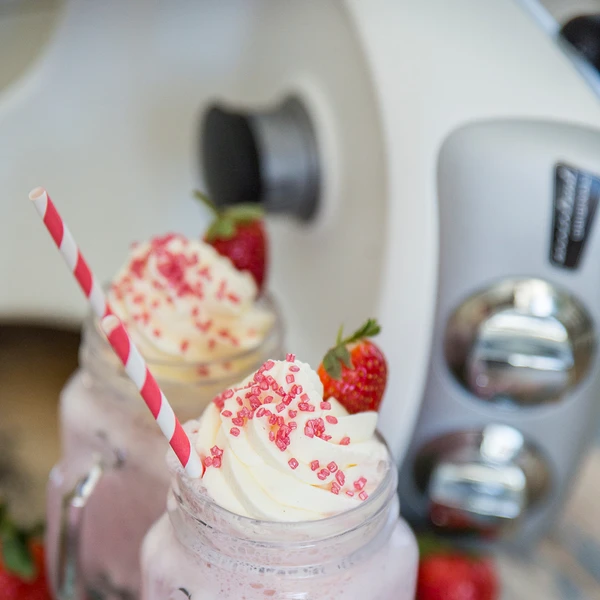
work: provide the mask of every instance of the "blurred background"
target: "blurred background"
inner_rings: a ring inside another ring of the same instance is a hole
[[[436,81],[435,52],[415,36],[390,63],[373,51],[364,62],[354,32],[366,49],[381,23],[371,18],[361,26],[308,2],[297,27],[309,32],[312,17],[328,25],[307,44],[299,34],[278,60],[267,43],[262,47],[244,38],[264,27],[277,28],[290,17],[259,2],[255,13],[232,1],[230,15],[223,9],[212,23],[191,22],[181,36],[199,43],[174,44],[173,57],[153,18],[181,25],[180,6],[164,7],[139,26],[154,31],[161,50],[155,73],[150,63],[138,72],[127,70],[138,64],[135,46],[119,46],[122,33],[106,11],[98,11],[98,28],[73,29],[73,46],[53,42],[57,27],[64,28],[60,0],[0,0],[0,181],[11,184],[0,197],[4,218],[0,267],[0,493],[10,500],[20,521],[31,522],[43,517],[46,475],[59,456],[57,401],[61,388],[77,365],[80,320],[86,307],[35,215],[11,209],[36,185],[54,186],[69,222],[94,224],[82,236],[101,277],[108,279],[123,260],[126,238],[148,236],[161,226],[200,236],[208,217],[191,200],[191,189],[207,184],[206,166],[213,157],[195,153],[201,143],[197,129],[182,131],[182,124],[196,120],[197,105],[209,106],[214,97],[234,111],[260,113],[291,90],[305,95],[327,171],[319,181],[323,202],[314,229],[279,201],[276,176],[272,194],[261,201],[293,222],[292,226],[277,213],[270,225],[275,248],[297,244],[305,250],[301,261],[289,251],[274,252],[273,288],[285,301],[291,340],[312,360],[332,336],[341,315],[350,322],[372,309],[395,317],[384,340],[397,362],[396,395],[416,399],[398,412],[388,409],[395,454],[411,468],[420,443],[440,429],[427,419],[445,420],[445,412],[429,399],[419,414],[421,398],[436,397],[436,344],[443,346],[438,322],[444,309],[468,293],[463,289],[445,293],[445,282],[463,277],[437,257],[440,246],[467,231],[447,232],[464,216],[442,211],[438,219],[427,199],[397,213],[393,203],[413,195],[405,180],[425,174],[432,184],[419,189],[434,197],[434,170],[424,157],[422,169],[411,164],[411,157],[426,156],[426,134],[411,130],[410,148],[397,149],[408,139],[394,131],[386,100],[389,73],[401,59],[413,66],[398,68],[397,79],[416,87],[429,77],[435,82],[418,99],[394,105],[396,114],[423,106],[413,121],[447,128],[443,143],[454,129],[493,116],[511,119],[552,120],[594,131],[600,124],[600,86],[590,74],[600,66],[600,26],[574,25],[562,36],[559,29],[577,16],[600,13],[600,0],[543,0],[536,27],[517,23],[513,38],[510,15],[494,16],[494,9],[482,6],[473,23],[498,19],[497,48],[505,38],[505,55],[490,52],[494,59],[472,73],[496,71],[500,79],[518,63],[536,63],[521,76],[529,82],[522,112],[514,99],[516,82],[508,85],[506,109],[478,109],[480,90],[459,93],[469,73]],[[555,494],[562,510],[542,517],[555,521],[533,553],[517,559],[501,553],[499,561],[506,599],[600,599],[600,449],[600,423],[592,406],[600,403],[594,387],[578,414],[593,430],[590,445],[564,450],[583,460],[580,472]],[[443,154],[441,141],[434,149],[442,157],[438,184],[448,169],[448,188],[459,196],[478,153],[465,151],[469,167],[464,172],[454,159],[470,142],[458,137]],[[206,52],[198,64],[204,79],[195,85],[185,83],[193,61],[172,76],[182,87],[161,92],[160,71],[171,59]],[[585,170],[600,173],[597,139],[572,137],[570,130],[563,135],[565,154],[591,148],[578,159]],[[338,271],[348,249],[338,242],[365,234],[350,254],[355,264],[365,259],[365,285],[347,284],[348,271]],[[566,40],[575,57],[544,60],[545,42],[533,34],[528,57],[527,28]],[[556,276],[573,293],[592,305],[600,298],[597,276],[578,287],[577,272]],[[156,79],[156,94],[140,107],[122,88],[128,79],[132,86]],[[316,318],[318,303],[333,293],[354,300],[335,312]],[[473,45],[456,50],[458,57],[484,52],[485,36],[467,26],[457,39],[473,35]],[[132,170],[163,169],[160,189],[131,176]],[[411,482],[403,493],[417,523],[422,517]],[[542,159],[536,147],[516,171],[536,171]],[[449,120],[435,106],[446,103],[461,106]],[[135,120],[137,129],[131,139],[120,136],[118,129]],[[314,304],[307,304],[302,285],[320,289]],[[78,42],[89,52],[90,66],[77,61]],[[551,271],[535,267],[512,270],[542,277]],[[539,145],[549,148],[557,138],[541,133]],[[474,290],[492,278],[485,265]],[[500,164],[505,154],[489,149],[490,162]],[[105,140],[100,129],[112,120],[115,130]],[[407,16],[424,28],[424,16],[409,10]],[[291,263],[300,275],[295,283],[285,273]],[[143,165],[127,156],[143,147]],[[294,63],[295,77],[288,80],[285,58]],[[257,55],[244,61],[237,56],[244,47]],[[86,205],[84,184],[91,186],[94,202]],[[309,320],[313,323],[307,343],[300,333]],[[460,22],[444,14],[448,28],[461,28]],[[39,281],[39,296],[32,298],[31,277]],[[587,250],[592,258],[600,248],[596,239]],[[527,417],[506,417],[509,424],[527,422]],[[600,273],[599,266],[589,259],[584,268]],[[273,71],[284,83],[269,87]],[[319,53],[328,58],[316,76]],[[402,293],[381,283],[393,279]],[[517,237],[507,234],[502,245],[509,246]],[[509,160],[498,181],[514,167]],[[243,9],[252,27],[244,31]],[[135,196],[138,202],[130,207],[123,199]],[[420,263],[406,259],[412,248]],[[563,87],[555,81],[569,71]],[[513,274],[503,265],[497,276]],[[115,88],[102,88],[100,81],[112,82]],[[472,249],[463,255],[476,264]],[[212,189],[223,189],[215,175]],[[355,20],[362,12],[351,3]],[[198,101],[187,102],[198,88]],[[131,52],[120,60],[119,48]],[[339,202],[348,204],[340,217]],[[93,36],[104,29],[110,37]],[[105,50],[113,62],[101,60]],[[85,112],[98,116],[87,122]]]

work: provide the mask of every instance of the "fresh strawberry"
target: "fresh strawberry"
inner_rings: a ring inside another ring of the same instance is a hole
[[[9,519],[6,505],[0,503],[0,600],[51,600],[44,568],[44,549],[41,543],[36,539],[40,533],[39,526],[26,530],[20,529]]]
[[[203,193],[196,191],[194,196],[212,211],[214,218],[203,239],[215,248],[218,253],[229,258],[237,269],[241,271],[248,270],[256,282],[259,292],[263,289],[265,282],[268,258],[268,242],[263,220],[264,212],[260,206],[253,204],[241,204],[219,210]]]
[[[343,338],[343,330],[340,328],[335,346],[328,351],[318,369],[318,373],[324,388],[324,400],[333,397],[339,401],[351,414],[366,411],[377,411],[381,402],[387,382],[387,365],[384,355],[376,345],[367,339],[376,335],[380,332],[380,327],[375,319],[370,319],[352,335],[347,338]]]
[[[421,544],[421,558],[418,575],[416,600],[499,600],[499,584],[493,561],[486,557],[472,556],[452,549],[439,547],[435,550],[435,545],[426,552]]]

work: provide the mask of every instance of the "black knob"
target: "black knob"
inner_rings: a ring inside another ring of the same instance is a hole
[[[213,201],[219,205],[231,205],[244,202],[260,202],[262,194],[261,177],[257,144],[247,116],[230,112],[215,106],[209,109],[205,115],[202,130],[202,151],[204,176],[207,189]]]
[[[289,214],[306,221],[315,215],[318,203],[319,183],[319,169],[317,147],[311,122],[306,111],[300,102],[295,99],[289,99],[273,110],[262,112],[236,112],[219,105],[210,106],[204,115],[201,126],[201,143],[202,167],[208,194],[217,205],[228,206],[240,203],[253,202],[262,204],[267,212]]]
[[[600,72],[600,15],[589,14],[576,17],[568,21],[561,29],[560,35],[569,43]]]

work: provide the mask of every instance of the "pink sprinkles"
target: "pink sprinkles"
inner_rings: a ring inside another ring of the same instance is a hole
[[[288,392],[267,372],[275,366],[275,361],[266,361],[244,389],[227,389],[213,400],[221,412],[221,417],[230,418],[233,426],[228,433],[237,438],[248,421],[254,418],[265,418],[264,425],[268,424],[268,438],[284,453],[290,446],[290,435],[299,426],[293,419],[303,412],[314,412],[315,408],[308,394],[303,392],[302,386],[295,384],[294,373],[300,370],[295,364],[288,368],[290,372],[286,377],[286,384],[292,384]],[[336,495],[344,493],[349,497],[357,495],[362,502],[369,498],[365,488],[367,481],[365,477],[360,477],[345,489],[346,483],[346,476],[335,461],[331,461],[324,468],[316,458],[309,463],[310,469],[320,481],[325,482],[331,477],[325,489]],[[318,437],[327,442],[333,438],[327,434],[327,424],[338,424],[338,418],[331,414],[309,419],[304,423],[303,434],[310,438]],[[211,455],[203,459],[205,469],[209,467],[220,468],[222,464],[223,450],[216,445],[210,449]],[[240,408],[235,415],[231,410],[223,410],[225,401],[234,397]],[[299,466],[299,461],[292,456],[287,462],[291,470],[296,470]],[[333,409],[330,401],[319,401],[320,410],[327,411]],[[350,436],[340,438],[339,445],[350,445]],[[299,399],[297,409],[287,408],[295,399]],[[295,356],[290,354],[285,358],[289,362],[295,361]],[[271,410],[266,407],[271,404]]]
[[[321,480],[324,481],[330,474],[330,473],[327,469],[323,468],[317,473],[317,477]]]
[[[181,297],[187,297],[191,302],[190,316],[193,324],[201,331],[206,332],[210,327],[210,321],[203,323],[198,322],[201,308],[196,304],[206,296],[205,280],[212,280],[210,267],[202,263],[202,257],[191,251],[188,239],[178,233],[154,237],[143,249],[136,243],[131,246],[135,253],[129,263],[127,273],[111,286],[112,291],[118,299],[122,299],[127,295],[131,298],[131,302],[141,309],[157,309],[163,304],[172,305]],[[149,267],[149,261],[154,261],[158,276],[149,280],[152,288],[160,293],[161,299],[140,293],[136,288],[139,280],[150,277],[151,273]],[[240,304],[241,298],[227,289],[229,282],[225,279],[220,282],[214,298],[224,303]],[[239,341],[234,339],[229,330],[224,329],[218,334],[234,346],[239,345]],[[152,315],[148,311],[132,317],[146,325],[151,322]],[[177,341],[180,351],[186,353],[194,342],[184,338]],[[159,329],[151,329],[152,335],[159,339],[163,332]],[[209,339],[208,344],[212,349],[216,344],[216,339]],[[198,370],[199,375],[205,375]]]
[[[208,456],[204,459],[203,464],[206,469],[212,466],[214,468],[220,468],[222,463],[221,457],[224,452],[215,445],[211,450],[212,456]]]
[[[358,491],[359,491],[363,490],[367,482],[367,480],[363,477],[361,477],[353,483],[354,488]]]

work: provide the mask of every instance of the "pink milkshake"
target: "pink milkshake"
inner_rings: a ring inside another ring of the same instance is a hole
[[[239,385],[226,390],[209,406],[198,420],[185,425],[205,468],[201,479],[189,479],[170,452],[169,465],[173,478],[166,511],[147,534],[142,549],[142,600],[256,600],[301,598],[305,600],[410,600],[414,599],[418,554],[414,535],[399,515],[396,468],[384,443],[376,433],[377,413],[365,412],[350,415],[334,398],[323,402],[323,387],[315,371],[289,354],[286,361],[269,361]]]
[[[100,331],[95,320],[90,319],[84,324],[79,368],[61,394],[60,414],[63,456],[51,473],[48,491],[48,569],[56,592],[66,568],[76,568],[82,592],[93,598],[138,598],[140,582],[139,551],[144,534],[164,510],[170,476],[163,458],[168,444]],[[269,355],[282,356],[282,329],[274,305],[267,297],[259,298],[256,286],[249,273],[237,271],[229,260],[204,243],[172,234],[137,246],[111,286],[108,297],[111,308],[125,323],[131,336],[149,364],[181,421],[198,414],[221,390],[257,368]],[[100,475],[87,500],[83,519],[79,525],[66,518],[65,503],[90,471]],[[77,542],[76,563],[65,559],[65,548]]]

